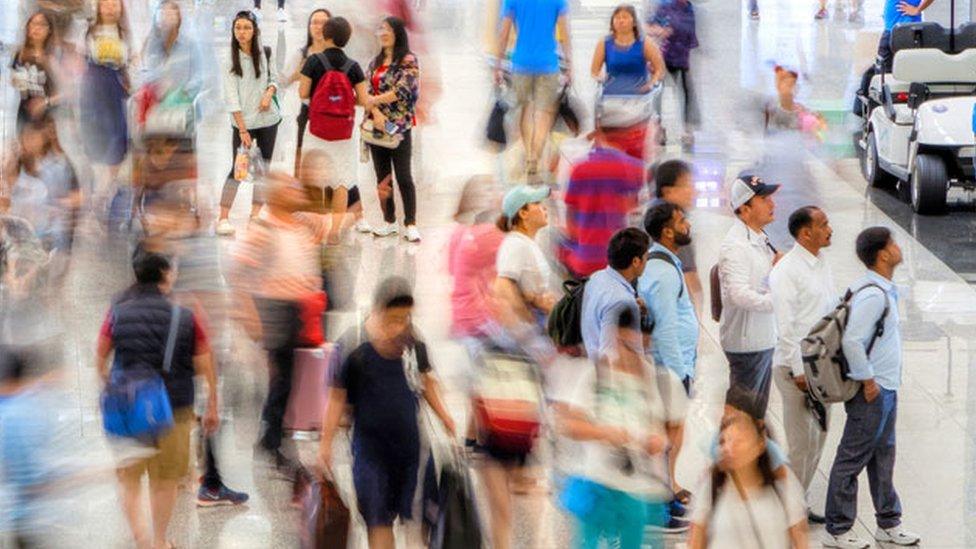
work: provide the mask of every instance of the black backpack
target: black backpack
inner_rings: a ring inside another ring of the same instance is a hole
[[[569,279],[563,282],[563,288],[565,295],[553,306],[547,321],[547,333],[557,346],[568,347],[582,344],[581,322],[583,298],[587,277],[580,280]]]

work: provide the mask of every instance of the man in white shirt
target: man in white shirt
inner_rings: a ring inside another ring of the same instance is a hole
[[[730,204],[737,218],[721,244],[718,267],[723,308],[720,319],[720,341],[730,365],[730,386],[747,391],[754,396],[760,417],[765,414],[771,382],[771,366],[776,337],[776,329],[773,302],[768,283],[769,273],[782,254],[776,251],[763,229],[773,221],[775,205],[771,196],[780,186],[765,183],[757,176],[743,172],[732,184],[730,191]]]
[[[773,358],[773,379],[782,396],[784,429],[789,448],[789,462],[804,490],[808,490],[820,459],[826,435],[826,414],[822,427],[819,419],[808,406],[808,393],[799,343],[818,320],[830,312],[837,301],[831,270],[820,251],[831,244],[832,230],[825,212],[814,206],[805,206],[793,212],[788,221],[789,232],[796,241],[795,245],[770,272],[770,283],[777,328],[777,340]],[[823,523],[823,517],[810,510],[807,517],[811,523]]]

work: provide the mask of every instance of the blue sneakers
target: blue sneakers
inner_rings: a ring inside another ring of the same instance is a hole
[[[197,499],[197,507],[209,507],[225,505],[240,505],[246,502],[249,498],[248,493],[238,492],[232,490],[221,484],[218,490],[214,490],[210,489],[205,486],[201,486],[198,492]]]

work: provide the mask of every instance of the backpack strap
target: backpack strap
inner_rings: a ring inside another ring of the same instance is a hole
[[[325,52],[321,52],[314,55],[319,60],[323,67],[325,72],[328,72],[332,70],[335,70],[333,66],[324,53]]]
[[[680,286],[679,293],[677,297],[679,299],[683,296],[685,283],[684,285],[683,274],[670,254],[660,251],[654,251],[649,253],[648,260],[653,260],[655,259],[664,261],[672,265],[678,273]]]
[[[164,353],[163,372],[169,373],[171,368],[175,347],[180,317],[180,308],[178,304],[173,303],[171,309],[172,310],[167,340]]]
[[[884,309],[880,317],[875,324],[875,330],[866,349],[866,356],[869,356],[873,349],[875,343],[884,333],[884,323],[889,311],[889,304],[886,290],[876,283],[869,283],[852,292],[849,291],[851,298],[861,291],[871,287],[877,288],[882,292],[882,296],[885,304]]]

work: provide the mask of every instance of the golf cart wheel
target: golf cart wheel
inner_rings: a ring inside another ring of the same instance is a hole
[[[861,159],[861,167],[863,176],[870,186],[878,187],[889,186],[893,184],[897,179],[880,168],[876,138],[874,132],[869,130],[866,139],[866,147]]]
[[[945,211],[948,186],[948,176],[944,160],[939,156],[928,154],[919,154],[916,159],[910,182],[911,188],[911,202],[913,210],[917,213],[925,215],[941,213]]]

